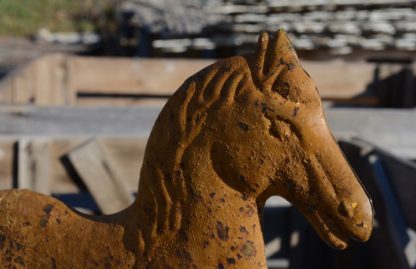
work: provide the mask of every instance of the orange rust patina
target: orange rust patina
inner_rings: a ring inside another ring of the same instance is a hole
[[[99,217],[88,216],[74,211],[55,199],[25,190],[13,190],[0,192],[0,254],[1,268],[193,268],[267,268],[258,211],[271,195],[282,195],[303,213],[323,240],[333,247],[345,249],[349,238],[364,242],[369,238],[372,228],[372,206],[363,188],[344,157],[327,126],[317,90],[312,80],[299,63],[295,52],[284,31],[280,30],[274,35],[260,34],[257,52],[253,55],[222,60],[206,68],[189,78],[170,99],[158,117],[148,142],[140,179],[138,197],[130,207],[117,214]]]

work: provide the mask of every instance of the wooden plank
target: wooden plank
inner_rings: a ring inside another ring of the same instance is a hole
[[[10,107],[0,106],[0,136],[6,137],[27,136],[38,136],[60,138],[89,137],[93,136],[102,137],[116,137],[147,138],[160,110],[161,106],[111,107],[30,107]],[[372,141],[376,141],[377,144],[402,157],[416,159],[416,141],[413,134],[416,133],[416,110],[367,109],[333,108],[326,108],[325,112],[330,126],[336,137],[352,137],[357,136]]]
[[[74,87],[78,93],[121,93],[165,95],[171,95],[182,83],[185,79],[196,72],[212,63],[214,60],[169,60],[165,59],[139,60],[105,58],[101,59],[91,58],[84,58],[78,57],[71,60],[76,79]],[[321,95],[325,98],[351,98],[363,92],[372,81],[374,75],[375,65],[364,62],[356,62],[352,63],[334,60],[325,62],[307,61],[302,61],[304,68],[314,78]],[[113,66],[117,66],[116,70]]]
[[[35,61],[33,69],[34,75],[34,88],[35,98],[34,103],[37,105],[61,105],[65,104],[65,84],[66,70],[64,66],[64,62],[66,61],[67,57],[62,54],[51,54],[46,56]]]
[[[63,54],[49,54],[36,59],[30,62],[21,68],[18,69],[13,72],[3,80],[0,86],[0,92],[4,95],[1,99],[9,100],[9,104],[25,104],[34,103],[40,105],[47,105],[53,104],[58,105],[63,104],[66,84],[65,80],[66,76],[63,62],[68,57]]]
[[[147,138],[100,138],[100,143],[107,154],[108,158],[111,158],[111,162],[114,163],[114,166],[120,168],[118,170],[120,174],[124,181],[128,186],[130,193],[138,191],[138,187],[140,171],[143,161]]]
[[[10,80],[12,91],[12,102],[15,104],[29,104],[33,102],[34,97],[33,86],[32,88],[33,77],[31,71],[33,71],[33,69],[27,69],[27,72],[22,71],[24,72],[15,73],[17,74],[10,79]]]
[[[17,140],[13,139],[1,139],[0,142],[0,190],[3,189],[8,189],[12,188],[13,184],[14,172],[14,146]]]
[[[109,137],[105,138],[97,138],[101,145],[111,158],[116,167],[122,167],[119,171],[128,186],[130,193],[136,192],[138,187],[139,175],[147,139],[143,138]],[[81,190],[76,179],[69,169],[63,159],[70,151],[86,141],[89,138],[76,137],[71,138],[47,138],[48,142],[49,154],[46,163],[42,163],[48,168],[48,177],[50,192],[56,194],[77,193]],[[17,179],[17,140],[12,138],[4,138],[0,136],[0,189],[12,189],[14,177]],[[25,138],[26,141],[32,141],[37,138]],[[33,186],[28,186],[28,188],[33,188]]]
[[[17,187],[23,189],[30,189],[48,195],[50,194],[49,181],[49,145],[47,140],[41,139],[21,139],[18,141],[17,176]]]
[[[66,90],[65,99],[64,103],[68,105],[72,106],[76,105],[77,101],[77,97],[76,80],[77,80],[76,73],[76,67],[70,59],[65,60],[65,67],[66,75],[64,83],[66,83],[65,87]]]
[[[31,136],[67,137],[82,136],[118,137],[122,136],[133,137],[147,137],[162,106],[117,107],[48,107],[24,106],[0,106],[0,135],[15,136],[20,136],[24,135]]]
[[[12,104],[13,102],[13,90],[12,83],[10,83],[10,76],[9,74],[9,79],[6,79],[0,80],[0,103],[3,104]]]
[[[49,160],[50,174],[50,184],[51,192],[55,194],[58,193],[58,194],[77,193],[81,191],[81,186],[79,186],[78,178],[72,174],[70,169],[64,161],[64,156],[74,148],[84,142],[87,139],[78,137],[72,138],[50,138],[50,156]]]
[[[109,58],[73,57],[71,60],[71,77],[74,77],[73,86],[77,92],[90,93],[98,92],[103,93],[115,93],[113,92],[138,94],[149,93],[163,95],[170,95],[181,85],[186,78],[215,61],[213,60],[190,60],[152,59]]]
[[[302,64],[305,70],[310,74],[314,81],[322,98],[350,98],[360,94],[365,91],[369,83],[371,83],[374,73],[374,65],[362,62],[347,63],[343,61],[313,62],[311,61],[302,61]]]
[[[104,58],[72,56],[55,54],[37,59],[18,71],[11,74],[0,86],[0,91],[3,95],[4,100],[12,99],[13,103],[26,104],[33,102],[40,105],[55,105],[68,104],[72,105],[111,104],[140,104],[140,95],[169,96],[181,85],[186,78],[215,61],[213,60],[156,59]],[[374,79],[376,64],[357,61],[353,62],[347,62],[339,60],[321,62],[315,61],[302,61],[303,66],[314,79],[323,98],[336,100],[343,99],[348,100],[362,93]],[[390,65],[382,68],[379,77],[381,79],[400,69],[402,65]],[[99,95],[118,95],[122,98],[111,98]],[[95,98],[91,98],[94,94],[98,94]],[[136,94],[137,98],[130,98]],[[12,97],[7,96],[12,92]],[[90,99],[84,96],[89,95]]]
[[[69,160],[85,184],[104,214],[109,214],[114,213],[129,206],[133,202],[133,198],[116,166],[106,154],[99,142],[95,140],[91,140],[71,151],[68,155]]]
[[[113,137],[111,138],[97,138],[101,146],[107,154],[106,155],[116,167],[121,167],[118,170],[126,184],[130,193],[137,191],[140,169],[143,161],[144,151],[147,139],[143,138],[119,138]],[[75,184],[73,176],[68,169],[62,160],[69,152],[77,146],[85,142],[86,138],[58,138],[56,139],[51,139],[50,146],[50,167],[51,191],[54,193],[75,193],[79,191],[79,187]]]
[[[138,106],[142,105],[163,106],[167,102],[168,98],[152,98],[150,97],[142,98],[138,96],[136,97],[107,97],[103,96],[89,97],[81,97],[77,96],[75,100],[77,106],[103,106],[111,104],[111,106],[133,106],[131,105]]]

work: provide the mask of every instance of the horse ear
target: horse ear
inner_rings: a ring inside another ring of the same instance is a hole
[[[294,49],[284,29],[280,29],[270,37],[268,33],[264,32],[260,34],[258,41],[256,55],[257,69],[266,77],[275,71],[283,65],[285,65],[289,71],[294,68],[300,64],[298,58]]]
[[[279,29],[275,35],[275,40],[276,38],[275,45],[276,43],[275,48],[274,50],[278,57],[281,64],[283,63],[287,65],[291,64],[294,65],[298,65],[300,64],[295,50],[285,30],[283,29]],[[288,65],[289,69],[291,68]]]

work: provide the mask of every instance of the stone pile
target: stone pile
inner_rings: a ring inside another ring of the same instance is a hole
[[[251,46],[255,44],[258,33],[263,30],[274,31],[279,28],[284,28],[289,34],[297,50],[328,50],[333,54],[349,54],[356,50],[373,51],[387,50],[400,51],[416,51],[416,2],[407,0],[392,1],[382,0],[371,0],[356,1],[334,0],[291,1],[271,0],[264,1],[244,0],[234,1],[208,0],[164,1],[136,0],[128,2],[128,10],[135,14],[133,22],[139,27],[144,27],[157,36],[152,43],[153,47],[163,52],[174,53],[181,53],[190,50],[211,50],[219,48],[230,48],[247,45]],[[187,37],[192,34],[192,38]]]

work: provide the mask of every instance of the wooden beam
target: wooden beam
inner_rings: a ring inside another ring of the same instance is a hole
[[[214,62],[214,60],[156,59],[143,59],[67,56],[59,54],[53,54],[36,60],[6,77],[0,85],[0,100],[13,104],[64,105],[137,105],[141,104],[151,97],[168,97],[191,75]],[[381,80],[402,69],[404,65],[394,64],[379,67],[379,77],[376,78],[376,70],[377,64],[360,61],[348,62],[340,60],[322,61],[309,61],[303,60],[302,64],[306,71],[313,77],[322,98],[330,100],[340,100],[346,103],[366,91],[375,79]],[[360,102],[366,100],[360,98]]]
[[[48,168],[48,178],[44,177],[43,179],[49,182],[49,192],[62,194],[69,193],[78,193],[81,189],[76,178],[64,160],[66,155],[78,146],[84,143],[89,138],[83,137],[61,138],[55,138],[49,137],[47,139],[49,158],[43,159],[41,165]],[[110,137],[105,138],[97,138],[100,144],[104,150],[111,159],[114,166],[123,168],[118,170],[121,176],[128,186],[129,192],[132,193],[137,191],[140,170],[143,159],[147,138]],[[17,188],[18,179],[18,144],[16,139],[10,138],[5,138],[0,136],[0,189],[9,189],[13,187],[14,181]],[[25,141],[32,141],[40,139],[33,137],[29,138],[20,139],[21,155],[22,153],[22,144]],[[33,183],[26,184],[26,188],[33,188]],[[30,172],[22,172],[32,175]],[[42,140],[46,143],[46,138]],[[23,169],[21,165],[19,169]]]
[[[68,155],[69,160],[85,184],[97,203],[103,213],[108,214],[114,213],[129,206],[133,201],[133,197],[128,188],[125,181],[118,170],[118,168],[111,159],[105,152],[97,140],[93,139],[71,151]]]
[[[61,138],[88,137],[95,136],[120,138],[124,137],[135,138],[147,138],[162,106],[114,107],[63,107],[8,107],[0,106],[0,136],[12,138],[19,137],[46,137]],[[416,159],[416,141],[413,136],[416,132],[416,110],[412,109],[406,110],[352,108],[326,108],[325,111],[329,125],[336,137],[360,137],[369,140],[401,157]]]
[[[108,58],[99,57],[72,57],[70,63],[74,86],[77,92],[89,93],[93,92],[108,93],[120,93],[149,94],[170,95],[181,85],[186,78],[215,61],[213,60],[155,59]]]
[[[122,137],[147,137],[162,107],[160,106],[120,107],[51,107],[23,106],[0,106],[0,135],[14,137],[18,136],[69,137],[79,136]]]
[[[50,194],[49,177],[49,145],[47,140],[37,138],[39,139],[20,139],[17,146],[18,150],[17,157],[17,187],[21,189],[28,189],[48,195]]]
[[[13,183],[15,171],[15,150],[16,140],[12,138],[10,139],[0,139],[0,189],[9,189],[13,187]]]

